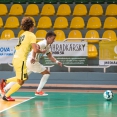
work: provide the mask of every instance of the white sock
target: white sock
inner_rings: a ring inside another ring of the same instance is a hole
[[[11,82],[9,83],[5,86],[4,91],[6,92],[17,82]]]
[[[51,74],[44,74],[42,78],[41,79],[39,86],[38,84],[37,92],[40,92],[46,83],[50,75]]]

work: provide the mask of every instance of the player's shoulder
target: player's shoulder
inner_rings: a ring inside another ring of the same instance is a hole
[[[36,38],[36,35],[34,33],[30,32],[30,36],[31,36],[35,38]]]
[[[38,42],[37,44],[40,45],[45,45],[46,47],[47,43],[45,38],[44,40]]]
[[[29,31],[25,31],[24,34],[28,36],[36,38],[36,37],[34,33]]]

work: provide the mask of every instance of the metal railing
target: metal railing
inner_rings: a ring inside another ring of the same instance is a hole
[[[64,41],[74,40],[78,40],[79,41],[80,40],[84,40],[82,41],[87,40],[103,40],[112,41],[110,39],[106,38],[67,38],[63,41],[66,42]]]
[[[106,73],[106,68],[109,68],[111,66],[69,66],[65,65],[63,66],[68,68],[68,72],[71,72],[71,68],[103,68],[103,72]]]

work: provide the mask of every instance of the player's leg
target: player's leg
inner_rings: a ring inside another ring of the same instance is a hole
[[[3,90],[7,83],[12,82],[17,82],[17,78],[16,77],[12,77],[12,78],[7,79],[7,81],[3,79],[1,80],[0,85],[0,92],[3,93],[4,93],[4,90]]]
[[[9,80],[3,80],[5,79],[1,80],[0,85],[0,93],[2,97],[4,96],[6,92],[4,88],[6,87],[7,83],[11,82],[9,81],[13,82],[17,82],[17,78],[16,77],[12,77],[12,78],[7,79]],[[15,83],[11,83],[7,86],[10,87]]]
[[[6,80],[6,84],[10,83],[11,82],[17,82],[17,77],[14,77],[10,78]]]
[[[17,78],[15,82],[11,82],[6,85],[3,89],[3,92],[1,92],[1,96],[4,96],[7,91],[17,82]],[[32,72],[28,70],[27,74],[30,75],[31,73]]]
[[[30,63],[30,59],[31,58],[27,59],[27,63],[26,64],[28,69],[33,72],[37,73],[41,73],[43,75],[41,79],[38,87],[36,93],[35,91],[35,95],[42,95],[40,96],[48,95],[44,93],[43,94],[42,89],[46,83],[50,75],[49,71],[47,71],[45,67],[41,64],[38,62],[36,62],[33,64]]]
[[[3,89],[4,90],[0,90],[0,93],[2,97],[6,94],[5,93],[17,82],[11,82],[7,84],[6,85]]]
[[[6,92],[17,82],[11,82],[7,84],[4,88],[4,92]]]
[[[3,100],[8,101],[13,101],[15,100],[11,100],[9,97],[15,92],[23,85],[24,81],[28,79],[27,71],[26,62],[24,61],[22,61],[15,59],[13,63],[15,71],[16,71],[16,75],[17,81],[5,95],[3,98]],[[7,78],[6,81],[7,83]]]
[[[44,71],[40,73],[43,75],[41,79],[37,89],[35,93],[35,95],[42,96],[47,96],[49,94],[45,94],[42,90],[46,83],[50,75],[50,72],[47,70]]]

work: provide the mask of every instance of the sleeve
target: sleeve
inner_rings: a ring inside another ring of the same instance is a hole
[[[30,43],[36,43],[36,37],[33,33],[33,35],[30,35]]]
[[[45,43],[42,41],[41,41],[37,43],[40,47],[40,49],[44,49],[45,47]]]
[[[50,47],[49,46],[46,52],[46,55],[48,55],[51,51]]]

